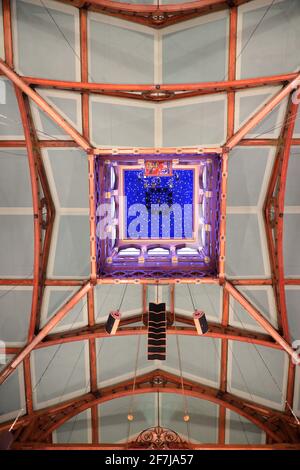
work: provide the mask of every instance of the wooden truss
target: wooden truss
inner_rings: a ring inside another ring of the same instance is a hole
[[[0,279],[0,285],[33,285],[32,306],[27,345],[22,348],[8,348],[7,353],[15,355],[13,359],[0,373],[0,383],[4,382],[19,365],[23,362],[27,413],[17,421],[15,449],[117,449],[116,444],[99,444],[98,427],[98,404],[132,394],[160,392],[165,393],[182,393],[181,378],[159,370],[137,377],[134,390],[132,379],[98,390],[95,340],[106,335],[103,324],[95,324],[94,305],[94,286],[104,283],[142,283],[145,294],[146,284],[170,284],[172,303],[170,318],[174,317],[174,284],[186,282],[220,284],[223,289],[223,312],[221,324],[209,323],[208,336],[221,339],[221,378],[218,390],[184,378],[184,388],[187,395],[217,403],[220,407],[218,445],[204,444],[190,446],[197,449],[249,448],[280,449],[300,448],[299,428],[290,412],[293,402],[295,370],[295,354],[290,342],[284,285],[300,284],[300,279],[284,279],[283,246],[284,198],[290,149],[292,145],[300,145],[300,139],[292,139],[298,106],[292,102],[292,95],[300,82],[300,73],[236,80],[237,7],[251,0],[203,0],[177,5],[142,5],[119,3],[109,0],[94,0],[87,2],[79,0],[60,0],[80,9],[81,82],[70,82],[20,76],[14,68],[11,10],[10,0],[2,0],[4,31],[5,61],[0,59],[0,73],[9,78],[14,85],[25,136],[23,141],[0,141],[0,147],[26,147],[31,181],[34,218],[34,265],[32,279]],[[220,152],[223,159],[221,193],[221,210],[219,276],[215,278],[191,279],[112,280],[97,278],[96,269],[95,205],[94,196],[94,155],[100,152],[112,157],[128,152],[146,153],[148,149],[95,149],[90,141],[89,110],[89,94],[92,93],[158,102],[221,92],[228,95],[227,140],[220,149],[178,148],[150,149],[155,152],[174,153]],[[228,81],[173,85],[127,85],[92,83],[88,81],[88,68],[87,11],[95,11],[158,28],[229,7],[230,21]],[[277,146],[277,153],[264,207],[264,213],[272,275],[271,279],[229,280],[225,274],[226,242],[226,208],[228,165],[231,150],[237,145],[258,146]],[[90,278],[86,280],[63,280],[47,279],[46,274],[55,210],[41,155],[42,147],[80,147],[86,152],[88,160],[89,197],[90,201]],[[281,412],[231,394],[227,390],[228,341],[241,341],[286,351],[290,358],[286,398],[287,408]],[[41,410],[33,410],[30,364],[32,350],[84,339],[89,341],[90,374],[91,380],[90,391],[84,395]],[[239,129],[234,131],[235,96],[236,91],[265,85],[281,85],[281,90]],[[240,445],[225,445],[226,409],[232,410],[252,422],[267,434],[267,444],[262,446]],[[66,421],[86,409],[92,409],[92,445],[52,445],[52,432]],[[61,116],[38,92],[43,87],[75,91],[82,95],[82,134]],[[236,288],[242,285],[269,285],[273,287],[277,305],[278,329],[274,328],[265,318]],[[288,96],[289,103],[280,139],[247,139],[247,134]],[[51,285],[78,286],[78,290],[41,329],[40,316],[44,288]],[[29,101],[30,99],[59,126],[72,140],[39,141],[33,122]],[[87,298],[89,326],[73,331],[53,334],[52,330],[82,298]],[[263,329],[264,334],[229,326],[229,305],[231,297],[235,299]],[[166,333],[176,335],[196,335],[192,320],[176,315],[178,326],[169,325]],[[131,326],[140,319],[135,317],[121,321],[117,336],[145,334],[147,329]],[[0,431],[7,430],[12,421],[0,424]],[[147,314],[144,300],[144,321]],[[158,375],[161,379],[158,384],[154,380]]]

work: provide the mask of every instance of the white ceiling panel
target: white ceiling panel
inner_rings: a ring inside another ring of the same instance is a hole
[[[0,387],[0,422],[4,422],[8,420],[13,419],[19,415],[24,415],[26,412],[25,394],[24,387],[23,366],[21,364]],[[13,358],[13,356],[6,356],[6,363],[10,362]],[[5,364],[0,364],[0,371],[4,368]]]
[[[134,106],[132,101],[130,102],[122,100],[116,102],[95,97],[91,94],[90,103],[91,135],[91,139],[94,145],[103,146],[154,146],[154,111],[153,106]]]
[[[274,149],[269,147],[236,147],[231,153],[229,157],[228,182],[228,191],[227,204],[234,207],[243,206],[257,206],[262,204],[264,199],[270,171],[274,157]]]
[[[237,52],[239,57],[237,65],[238,74],[238,78],[245,78],[272,75],[291,72],[299,68],[298,38],[300,30],[300,5],[298,0],[276,0],[273,3],[268,0],[256,0],[239,8],[238,29],[238,48]]]
[[[264,229],[262,219],[255,213],[246,213],[230,214],[227,215],[227,231],[226,235],[227,239],[226,272],[229,277],[252,278],[258,277],[260,278],[267,277],[269,273],[269,267],[265,259],[263,258],[264,250],[262,243],[264,243]]]
[[[24,149],[16,149],[0,148],[0,205],[3,207],[32,207],[32,199],[31,186],[27,153]]]
[[[0,233],[0,277],[31,277],[33,270],[33,218],[32,214],[28,215],[12,215],[0,215],[0,224],[1,228]]]
[[[24,138],[24,133],[18,105],[16,97],[12,83],[7,79],[1,77],[0,80],[1,93],[0,106],[0,140],[7,140],[11,139],[20,140]]]
[[[41,323],[40,327],[43,327],[54,315],[69,299],[80,288],[69,288],[58,286],[45,287],[41,315]],[[82,327],[88,325],[87,308],[87,302],[85,297],[76,304],[51,332],[52,333],[63,331],[69,331],[73,329]]]
[[[53,434],[53,442],[56,443],[92,443],[91,430],[91,414],[90,410],[86,410],[72,418],[57,429]]]
[[[218,321],[221,319],[222,311],[222,288],[217,285],[209,285],[201,284],[197,285],[189,284],[189,288],[187,284],[180,284],[175,286],[175,312],[179,314],[185,315],[191,318],[194,311],[193,302],[197,310],[202,310],[205,312],[207,319],[214,321]]]
[[[162,110],[163,142],[163,146],[199,146],[220,145],[225,142],[226,111],[227,107],[226,97],[222,95],[215,97],[210,96],[187,101],[182,101],[180,105],[172,103],[171,105],[164,105]]]
[[[162,37],[162,45],[163,83],[195,83],[200,82],[224,80],[227,73],[227,59],[228,15],[228,11],[207,15],[187,23],[179,24],[163,30]]]
[[[226,412],[227,423],[226,430],[226,444],[257,444],[265,444],[265,433],[251,422],[242,416],[239,415],[228,409]]]
[[[284,408],[285,398],[287,373],[288,357],[283,351],[247,343],[235,341],[230,341],[228,353],[229,360],[228,365],[228,375],[229,391],[242,397],[279,409]]]
[[[261,314],[276,328],[278,327],[275,300],[273,290],[271,286],[248,286],[246,287],[238,287],[238,289]],[[231,324],[240,328],[248,329],[265,333],[265,331],[236,300],[231,297],[230,300],[230,324]]]
[[[78,341],[40,349],[34,351],[31,356],[31,369],[34,407],[38,409],[50,405],[60,402],[89,391],[89,375],[88,352],[88,341]]]
[[[90,81],[105,83],[154,83],[154,34],[152,29],[144,27],[123,21],[92,13],[89,16],[89,48],[90,52],[89,57],[90,67],[89,69]]]
[[[18,72],[26,76],[44,77],[50,79],[73,80],[78,80],[80,72],[79,22],[79,14],[77,9],[49,0],[45,0],[41,2],[38,0],[14,0],[13,3],[14,20],[13,24],[14,50]]]
[[[99,427],[100,441],[104,443],[111,442],[126,442],[129,437],[137,435],[141,431],[150,427],[155,426],[156,422],[155,409],[155,394],[142,394],[140,395],[136,395],[133,400],[129,397],[125,397],[106,402],[98,406],[99,419],[100,425]],[[134,419],[129,427],[127,417],[130,410],[134,416]]]
[[[89,219],[88,215],[73,214],[71,215],[62,215],[56,219],[50,254],[49,275],[62,278],[67,277],[88,277],[90,270],[90,258],[89,235]]]
[[[0,286],[0,322],[1,340],[5,342],[6,346],[19,346],[24,345],[27,341],[27,340],[31,310],[32,296],[32,287],[24,287],[14,286],[12,287]]]
[[[207,401],[185,395],[185,399],[181,394],[169,394],[161,393],[160,396],[161,408],[160,413],[161,425],[174,431],[181,435],[185,440],[189,440],[193,442],[208,443],[216,443],[218,439],[218,421],[219,407],[215,404]],[[185,407],[190,419],[188,426],[183,419]]]

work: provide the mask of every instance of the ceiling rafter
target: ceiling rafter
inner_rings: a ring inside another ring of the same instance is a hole
[[[247,286],[272,286],[273,280],[268,278],[262,279],[239,279],[227,277],[226,278],[232,285]],[[45,286],[83,286],[88,279],[83,278],[78,279],[45,279]],[[0,278],[0,285],[7,286],[11,285],[24,286],[33,286],[33,278]],[[156,279],[149,279],[149,282],[140,282],[140,280],[134,279],[132,280],[128,280],[128,283],[138,285],[138,284],[149,285],[154,285],[159,284]],[[113,284],[118,285],[123,282],[121,279],[115,278],[111,280],[103,282],[98,277],[97,282],[98,285],[105,284]],[[284,285],[300,285],[300,278],[284,278]],[[205,277],[201,283],[198,279],[190,282],[196,284],[219,284],[219,280],[217,277],[213,283],[210,279],[207,283]],[[189,282],[185,280],[180,281],[176,280],[173,284],[181,284]],[[160,284],[169,284],[169,282],[164,280]]]
[[[275,297],[277,304],[277,308],[279,315],[279,328],[287,341],[290,341],[290,336],[286,308],[284,284],[283,238],[284,209],[285,191],[288,165],[290,156],[292,141],[298,109],[298,105],[293,103],[293,99],[291,95],[290,98],[278,146],[272,173],[269,184],[264,206],[264,216],[270,259]]]
[[[43,111],[59,126],[84,150],[88,152],[92,150],[92,145],[74,128],[40,95],[24,82],[24,80],[11,68],[0,58],[0,70],[24,93],[36,103],[39,108]]]
[[[227,9],[231,6],[233,2],[226,0],[199,0],[178,4],[147,4],[139,3],[137,4],[117,2],[112,0],[93,0],[88,2],[81,0],[58,0],[61,2],[80,8],[86,8],[90,11],[101,13],[110,16],[133,22],[154,28],[159,29],[184,21],[214,12]],[[235,0],[234,3],[237,6],[247,3],[254,0]]]
[[[99,389],[94,393],[88,393],[72,400],[39,410],[34,412],[35,428],[31,433],[31,441],[43,442],[54,431],[68,420],[93,406],[115,399],[127,396],[148,393],[175,393],[182,394],[182,386],[181,377],[162,370],[157,370],[141,375],[113,385]],[[241,398],[227,392],[184,378],[184,389],[187,396],[203,399],[224,407],[246,418],[265,432],[277,443],[293,442],[290,436],[297,437],[299,431],[293,420],[288,414]],[[28,418],[24,415],[17,424],[18,428],[28,426]],[[283,421],[289,429],[289,436],[286,435],[282,428]],[[154,383],[154,379],[159,376],[163,379],[160,384]],[[3,423],[0,428],[4,429],[9,423]],[[133,380],[135,380],[135,388],[133,389]]]
[[[208,321],[209,329],[205,336],[214,338],[253,343],[262,345],[276,349],[281,349],[281,346],[274,341],[271,336],[253,331],[235,327],[218,324]],[[104,324],[97,324],[92,327],[88,326],[67,332],[56,333],[48,336],[42,342],[37,345],[37,349],[59,344],[93,338],[98,338],[107,337]],[[122,320],[115,336],[120,336],[143,335],[147,333],[147,328],[135,327],[131,327],[125,326],[140,321],[140,316],[134,316],[134,317]],[[179,323],[187,323],[191,327],[183,327],[178,324],[176,327],[170,325],[167,329],[167,333],[171,335],[175,334],[192,336],[196,336],[197,332],[194,328],[192,319],[185,319],[176,314],[176,321]]]
[[[77,148],[80,146],[73,140],[65,140],[61,139],[53,140],[41,140],[40,138],[39,143],[40,148]],[[257,138],[255,139],[243,139],[239,142],[239,146],[247,146],[254,147],[258,146],[277,147],[278,145],[278,139],[274,138],[269,138],[263,139]],[[25,148],[26,144],[25,140],[0,140],[0,148]],[[292,146],[300,146],[300,138],[292,138]],[[111,152],[116,149],[111,148]]]
[[[18,443],[18,442],[14,444],[14,450],[37,450],[41,449],[46,450],[86,450],[84,451],[93,450],[129,450],[127,444],[104,443],[98,444],[52,444],[40,442],[32,442]],[[195,450],[300,450],[300,444],[287,443],[279,444],[214,444],[208,443],[206,444],[190,444],[188,448]]]
[[[38,104],[41,108],[45,112],[72,137],[73,141],[38,141],[33,125],[32,118],[27,114],[28,119],[27,124],[31,130],[31,136],[30,140],[35,152],[39,152],[39,148],[43,146],[53,146],[58,147],[79,146],[89,153],[92,149],[89,139],[88,98],[89,91],[99,91],[95,90],[90,90],[90,85],[96,85],[88,83],[87,44],[87,10],[83,7],[80,11],[81,45],[81,53],[82,57],[81,62],[81,78],[82,82],[75,83],[76,90],[80,91],[82,95],[83,136],[79,133],[66,121],[37,93],[28,85],[47,86],[45,82],[52,82],[46,79],[40,83],[32,83],[26,80],[31,80],[36,82],[43,79],[37,79],[29,77],[24,78],[17,75],[13,70],[13,53],[12,42],[9,43],[9,35],[11,38],[11,25],[4,30],[6,59],[6,64],[0,59],[0,68],[5,75],[18,87],[17,93],[25,101],[27,108],[30,112],[29,99],[22,94],[25,93]],[[246,85],[246,80],[235,80],[230,74],[228,78],[232,80],[225,82],[218,82],[206,84],[198,89],[179,89],[174,91],[189,93],[197,93],[201,94],[214,92],[228,91],[228,96],[229,110],[232,109],[232,100],[234,95],[234,91],[238,89],[242,89],[254,86],[262,86],[268,84],[284,84],[285,86],[282,91],[277,94],[270,102],[250,119],[242,128],[238,130],[236,134],[233,134],[233,118],[229,111],[227,144],[225,150],[231,150],[236,144],[245,145],[249,144],[254,145],[277,145],[280,139],[245,139],[246,134],[259,122],[286,96],[293,90],[294,85],[300,77],[300,74],[288,74],[275,77],[263,77],[259,79],[250,79]],[[42,347],[43,343],[48,341],[47,335],[53,328],[87,292],[88,298],[89,324],[89,328],[94,328],[94,324],[92,320],[94,307],[92,297],[93,285],[95,282],[95,278],[93,275],[93,255],[92,246],[94,242],[92,233],[91,238],[91,280],[80,289],[54,316],[40,332],[34,340],[28,343],[25,347],[18,352],[17,356],[4,370],[4,375],[0,374],[0,383],[8,377],[15,367],[23,361],[28,376],[30,377],[30,368],[29,355],[32,350],[36,348]],[[216,330],[211,332],[212,337],[221,337],[224,345],[228,340],[227,336],[231,334],[236,335],[235,339],[238,339],[238,335],[253,343],[257,340],[257,344],[268,343],[274,347],[279,345],[271,341],[270,335],[263,335],[250,332],[244,330],[232,332],[233,327],[228,327],[227,309],[225,301],[225,309],[223,312],[222,324],[223,332],[217,331],[219,325],[215,326]],[[95,365],[91,363],[95,360],[95,349],[90,348],[90,362],[92,381],[92,388],[95,389],[95,372],[96,374]],[[23,141],[5,141],[0,143],[1,146],[28,146],[28,138]],[[28,390],[27,401],[29,405],[30,412],[35,413],[32,409],[32,391],[31,384],[27,381],[26,389]],[[228,8],[228,2],[222,2],[218,0],[208,0],[204,2],[209,8],[213,5],[224,3],[224,7]],[[290,391],[293,384],[294,378],[293,369],[290,361],[288,388]],[[4,20],[8,17],[10,2],[9,0],[3,0]],[[228,294],[229,290],[234,297],[236,293],[241,294],[235,289],[234,295],[226,280],[225,287],[229,289],[224,290],[224,296],[229,298]],[[246,304],[253,314],[253,307],[246,299],[242,300],[240,297],[240,300],[245,307]],[[221,391],[226,393],[225,375],[223,374],[221,385]],[[284,283],[292,283],[299,284],[298,280],[284,280],[282,276],[281,283],[281,287]],[[290,145],[300,145],[300,139],[290,139]],[[70,284],[64,284],[72,281],[64,280],[57,281],[53,280],[52,283],[60,282],[60,285],[72,285]],[[26,439],[30,437],[35,425],[34,421],[32,427],[26,434]],[[64,89],[72,85],[72,82],[61,82],[58,87],[65,83]],[[95,445],[97,441],[96,430],[93,430],[93,442]],[[102,1],[96,1],[88,3],[115,3],[106,0]],[[157,86],[153,85],[149,91],[154,93],[157,92]],[[224,353],[222,362],[225,367],[227,366],[227,360]],[[284,344],[279,337],[275,335],[281,346],[285,349]],[[251,280],[240,280],[241,285],[248,282],[251,286]],[[93,205],[90,203],[90,216],[93,217]],[[244,3],[250,0],[235,1],[236,5]],[[89,339],[90,344],[95,344],[95,337]],[[117,93],[118,91],[110,89],[110,91],[107,87],[108,93]],[[89,159],[90,163],[89,168],[90,170],[93,160],[90,154]],[[105,149],[108,155],[112,153],[113,149]],[[280,182],[283,187],[287,178],[285,173],[285,179]],[[272,331],[267,331],[274,337],[274,332],[277,333],[275,329]],[[35,276],[29,285],[35,285]],[[261,324],[261,318],[257,316],[256,321]],[[173,8],[180,9],[180,5],[173,5]],[[239,280],[234,280],[232,284],[239,284]],[[80,283],[75,285],[79,285],[87,281],[73,281]],[[268,282],[268,280],[257,281],[259,286],[261,282]],[[169,283],[169,280],[163,280],[162,284]],[[140,93],[148,90],[136,90]],[[251,338],[251,334],[256,335],[256,338]],[[124,89],[119,93],[127,93]],[[225,409],[225,405],[221,403],[221,407]],[[94,428],[96,425],[96,420],[94,417]],[[99,284],[106,281],[98,280]],[[87,3],[77,1],[78,4]],[[195,12],[196,16],[199,16],[199,12]],[[231,61],[231,70],[233,70],[233,65]],[[181,282],[188,282],[182,278]],[[95,84],[100,87],[104,84]],[[50,244],[51,233],[48,240]],[[95,149],[96,154],[100,149]],[[214,333],[220,335],[218,336],[213,336]],[[223,429],[219,434],[224,434]],[[211,282],[219,282],[218,279]],[[210,328],[214,328],[214,325],[210,325]],[[43,269],[44,276],[45,278],[45,269]],[[244,403],[246,400],[239,399]],[[152,149],[158,151],[163,149]],[[255,308],[257,314],[261,315]],[[168,149],[171,152],[175,149]],[[170,329],[169,333],[172,334],[172,330]],[[182,97],[179,92],[178,97]],[[93,224],[89,224],[91,229]],[[183,85],[180,87],[189,87]],[[68,305],[70,301],[72,306]],[[164,85],[171,88],[172,86]],[[183,96],[187,97],[188,93]],[[122,151],[120,148],[117,152]],[[224,194],[227,193],[225,188]],[[18,280],[22,284],[22,280]],[[132,282],[136,283],[136,279]],[[57,335],[49,335],[54,337]],[[65,3],[70,3],[66,0]],[[231,39],[234,40],[234,35]],[[57,85],[53,84],[54,88]],[[195,83],[192,87],[197,85]],[[114,87],[115,85],[108,85]],[[281,205],[283,203],[281,198]],[[165,91],[169,91],[167,88]],[[91,171],[88,173],[91,175]],[[135,334],[133,330],[132,334]],[[99,92],[102,93],[101,89]],[[74,2],[72,4],[74,7]]]
[[[224,286],[229,293],[251,316],[267,333],[271,335],[278,344],[288,353],[290,357],[295,359],[297,356],[297,354],[290,344],[284,339],[266,318],[248,301],[244,295],[235,288],[230,282],[226,281]]]
[[[226,142],[225,147],[228,151],[233,149],[234,147],[238,145],[240,141],[270,113],[277,105],[281,103],[283,99],[287,97],[293,91],[298,88],[300,81],[300,73],[298,73],[297,77],[290,82],[290,83],[286,85],[274,96],[255,113],[245,124],[241,126],[239,130]]]
[[[273,287],[277,308],[279,329],[287,341],[291,342],[287,311],[285,290],[284,273],[283,237],[284,223],[284,208],[288,166],[291,152],[292,141],[299,105],[293,102],[293,96],[291,94],[287,108],[284,125],[280,137],[276,156],[264,206],[264,217],[273,282]],[[290,357],[288,373],[286,399],[286,405],[289,409],[293,406],[294,396],[295,374],[295,366],[294,362]]]
[[[240,90],[265,86],[275,86],[287,84],[297,77],[297,73],[282,74],[278,75],[236,80],[234,72],[235,59],[233,57],[233,53],[236,48],[236,43],[231,38],[231,42],[233,49],[229,56],[229,71],[227,80],[212,82],[189,83],[175,84],[124,84],[96,83],[89,80],[87,65],[83,68],[81,75],[81,82],[65,81],[32,77],[22,77],[27,84],[36,89],[43,88],[51,88],[61,90],[65,90],[83,93],[83,97],[86,97],[92,93],[94,94],[148,101],[161,102],[225,92],[229,93]],[[237,13],[236,18],[229,28],[234,28],[232,38],[236,38]],[[81,24],[86,28],[85,19],[85,15],[81,14]],[[83,62],[87,63],[86,54],[82,52]],[[85,122],[88,122],[88,116],[86,112],[83,113]],[[87,106],[86,102],[87,98],[84,98],[83,109]],[[232,119],[230,125],[233,134],[233,123]],[[84,125],[85,132],[87,132],[87,126]],[[87,30],[83,30],[85,35]]]
[[[220,248],[219,275],[222,283],[225,279],[225,266],[226,244],[226,223],[227,201],[228,187],[227,189],[228,171],[228,154],[223,152],[222,159],[221,186],[220,223]],[[229,29],[228,50],[229,52],[227,77],[229,81],[236,81],[236,65],[237,43],[237,31],[238,9],[234,5],[229,12]],[[228,365],[228,338],[221,338],[221,345],[220,368],[220,388],[224,393],[227,389]],[[227,92],[227,141],[234,133],[235,111],[235,91],[231,90]],[[225,444],[226,434],[226,417],[227,411],[224,406],[219,406],[218,444]],[[228,329],[229,321],[229,294],[223,287],[222,318],[222,326]]]

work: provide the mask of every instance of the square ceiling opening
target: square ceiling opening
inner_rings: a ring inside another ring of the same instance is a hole
[[[219,209],[221,157],[217,154],[142,154],[118,155],[109,156],[97,155],[95,161],[96,224],[97,246],[97,269],[99,277],[136,278],[182,278],[212,276],[217,276],[219,245]]]

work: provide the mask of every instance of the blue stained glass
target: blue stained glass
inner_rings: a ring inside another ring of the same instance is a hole
[[[161,176],[163,177],[151,176],[145,177],[143,170],[138,170],[124,170],[124,194],[127,198],[125,206],[126,213],[124,218],[126,226],[125,229],[126,237],[133,239],[162,239],[166,238],[177,239],[188,239],[192,237],[193,231],[193,208],[194,186],[194,169],[181,169],[173,170],[172,176]]]

